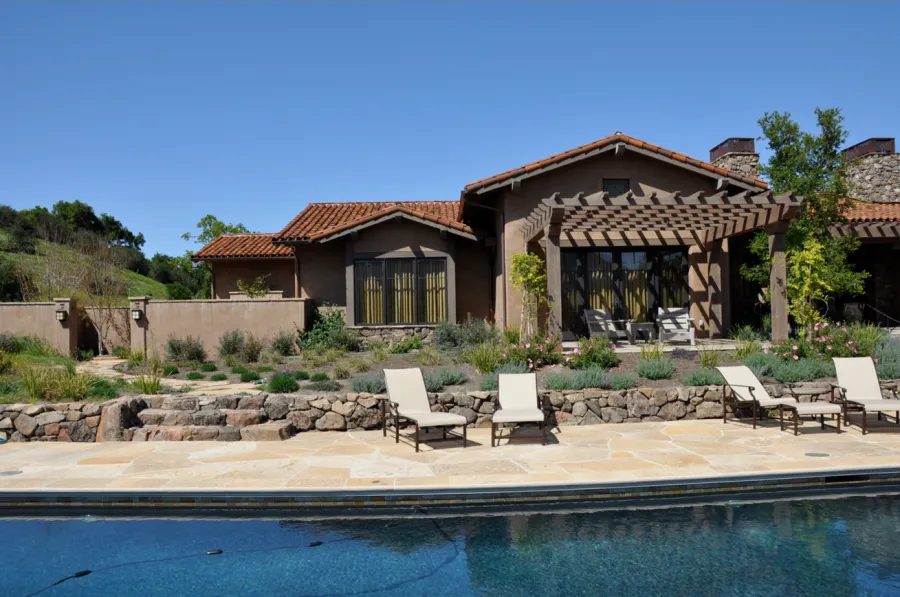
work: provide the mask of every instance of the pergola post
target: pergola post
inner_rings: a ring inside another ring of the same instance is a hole
[[[788,339],[788,317],[786,279],[787,275],[785,250],[786,246],[785,235],[786,224],[779,223],[779,225],[769,228],[769,254],[771,262],[770,281],[769,285],[772,335],[772,341],[777,342]]]
[[[548,329],[551,334],[561,333],[562,307],[560,240],[560,227],[556,225],[547,226],[546,260],[548,298],[550,302],[548,312]]]

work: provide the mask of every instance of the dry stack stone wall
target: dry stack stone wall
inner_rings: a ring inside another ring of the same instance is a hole
[[[900,202],[900,153],[891,153],[887,154],[873,153],[857,158],[848,165],[848,181],[850,188],[850,196],[861,199],[878,202]]]
[[[149,396],[128,396],[103,403],[73,403],[14,405],[0,405],[0,439],[12,441],[66,441],[85,442],[104,441],[278,441],[300,432],[376,429],[381,427],[381,396],[362,393],[262,394],[202,397],[175,395]],[[587,425],[720,418],[722,414],[722,388],[718,386],[643,388],[627,390],[540,391],[540,397],[553,425]],[[497,404],[497,392],[467,391],[429,394],[433,411],[450,412],[465,416],[471,426],[488,426]],[[794,387],[794,392],[802,402],[831,399],[831,386],[827,383],[812,382]],[[784,385],[771,385],[766,387],[774,398],[791,393]],[[885,386],[896,388],[896,381]]]

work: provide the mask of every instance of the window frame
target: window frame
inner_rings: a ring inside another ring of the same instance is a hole
[[[359,326],[405,326],[436,325],[449,320],[449,306],[450,301],[449,292],[448,258],[443,256],[420,257],[416,256],[402,257],[360,257],[354,259],[353,294],[355,324]],[[413,265],[412,272],[413,287],[412,300],[413,321],[403,322],[388,322],[389,311],[388,307],[389,297],[387,278],[387,263],[392,261],[411,261]],[[419,269],[420,263],[425,261],[432,262],[441,262],[443,266],[443,303],[444,320],[431,322],[420,321],[420,282]],[[360,284],[361,280],[358,274],[360,263],[377,263],[378,275],[382,290],[381,319],[383,323],[376,323],[360,322]]]
[[[630,180],[629,178],[603,178],[601,182],[602,191],[605,192],[610,193],[610,196],[620,196],[618,195],[612,195],[606,188],[608,183],[612,184],[617,183],[625,183],[625,190],[619,195],[627,193],[631,189]]]

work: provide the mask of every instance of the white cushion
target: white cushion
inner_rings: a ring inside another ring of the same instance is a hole
[[[498,423],[514,423],[537,422],[543,422],[545,417],[543,412],[536,408],[531,409],[502,409],[495,412],[492,418],[493,422]]]
[[[866,412],[896,412],[900,411],[900,400],[867,400],[852,400],[851,403],[861,405]]]
[[[721,366],[716,368],[723,377],[725,381],[740,401],[751,402],[755,400],[764,406],[776,406],[781,402],[772,398],[768,393],[752,371],[752,370],[745,366]]]
[[[854,357],[850,358],[833,358],[839,386],[843,387],[846,392],[846,398],[853,401],[874,399],[879,400],[883,398],[874,362],[870,357]]]
[[[498,398],[501,410],[507,409],[518,410],[529,410],[538,408],[538,402],[536,378],[536,373],[523,373],[521,374],[500,374],[498,382],[499,390]]]
[[[799,403],[797,401],[789,398],[771,398],[757,401],[760,407],[765,408],[772,408],[780,406],[793,407]]]
[[[836,414],[840,414],[842,411],[841,405],[825,402],[812,402],[808,403],[797,403],[790,408],[795,411],[800,415]]]
[[[399,412],[401,416],[414,421],[421,427],[444,426],[464,426],[468,423],[465,416],[450,413],[434,412],[406,412],[401,409]]]

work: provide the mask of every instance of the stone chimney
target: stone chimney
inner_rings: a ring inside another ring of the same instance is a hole
[[[870,201],[900,203],[900,155],[896,151],[894,138],[871,138],[845,149],[843,153],[848,164],[847,175],[851,197]]]
[[[710,161],[713,165],[733,171],[737,174],[753,178],[759,178],[759,154],[755,152],[755,143],[753,138],[729,138],[710,150]]]

